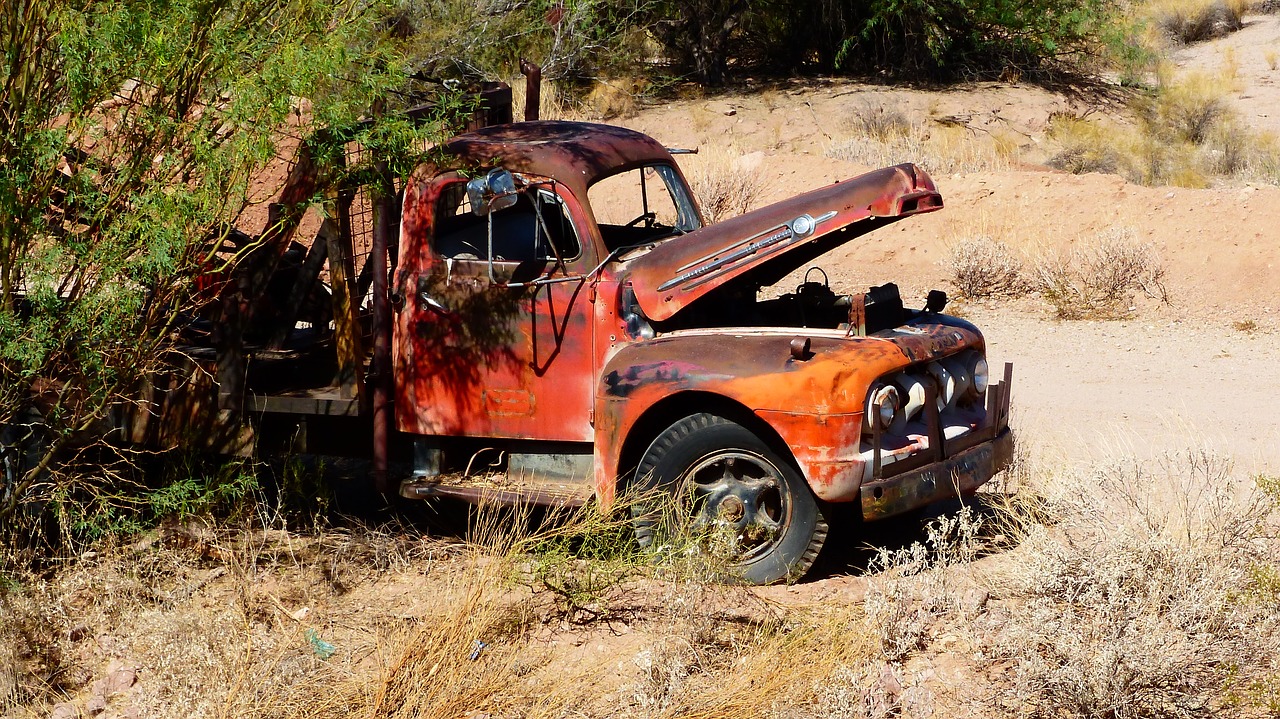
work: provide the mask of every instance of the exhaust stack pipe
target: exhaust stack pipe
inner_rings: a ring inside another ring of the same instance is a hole
[[[540,97],[540,91],[542,71],[540,66],[524,59],[520,59],[520,71],[526,78],[526,91],[524,121],[534,121],[539,119]]]

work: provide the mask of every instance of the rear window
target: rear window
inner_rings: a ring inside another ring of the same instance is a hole
[[[432,246],[437,255],[448,258],[478,260],[486,260],[490,258],[489,217],[492,217],[492,258],[496,261],[518,262],[555,259],[557,255],[564,261],[576,259],[581,255],[581,244],[561,198],[546,188],[531,188],[520,193],[514,206],[483,216],[473,214],[467,201],[465,182],[457,182],[450,185],[440,194],[435,213],[436,222]]]

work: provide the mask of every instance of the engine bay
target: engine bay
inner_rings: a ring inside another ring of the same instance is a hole
[[[707,295],[667,321],[652,324],[657,332],[704,328],[764,327],[808,328],[846,331],[854,335],[867,335],[901,326],[923,312],[940,312],[946,304],[945,293],[935,290],[930,293],[924,310],[918,311],[905,308],[897,284],[886,283],[859,294],[840,294],[831,289],[826,272],[818,267],[812,267],[806,272],[804,281],[788,292],[773,294],[774,288],[747,282],[731,283]]]

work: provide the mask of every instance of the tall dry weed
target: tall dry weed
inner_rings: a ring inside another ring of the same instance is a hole
[[[1099,318],[1104,319],[1130,316],[1136,309],[1133,303],[1137,294],[1167,303],[1168,296],[1164,281],[1166,271],[1162,260],[1153,246],[1137,240],[1128,228],[1111,228],[1069,249],[1045,251],[1033,264],[1033,280],[1038,291],[1054,308],[1057,316],[1063,319]]]
[[[868,104],[851,116],[846,127],[846,137],[835,141],[826,148],[827,157],[854,162],[871,167],[880,167],[908,162],[916,163],[931,173],[940,175],[1008,169],[1009,161],[1007,140],[968,128],[939,123],[927,124],[913,121],[900,109],[886,105]]]
[[[708,222],[715,222],[744,213],[761,205],[766,186],[761,166],[762,158],[759,154],[742,155],[731,150],[717,147],[689,158],[685,164],[689,171],[690,184]]]
[[[1166,38],[1178,44],[1187,44],[1211,39],[1229,34],[1241,28],[1243,15],[1249,8],[1249,0],[1157,0],[1148,5],[1146,12],[1155,28]]]
[[[1025,270],[1022,260],[1008,245],[987,235],[959,238],[951,247],[949,267],[952,282],[962,297],[974,299],[997,297],[1012,297],[1022,295],[1031,288],[1025,276]]]

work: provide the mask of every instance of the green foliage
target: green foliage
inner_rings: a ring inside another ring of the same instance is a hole
[[[164,458],[163,467],[151,472],[151,482],[138,479],[139,472],[130,472],[124,467],[106,467],[99,477],[76,476],[58,484],[52,492],[50,507],[62,527],[61,543],[80,544],[90,543],[109,537],[127,537],[152,529],[165,520],[183,520],[195,517],[239,518],[252,511],[263,496],[254,467],[241,461],[227,461],[181,453],[171,453]]]
[[[879,0],[869,2],[778,0],[751,3],[732,0],[699,0],[687,3],[661,3],[653,26],[668,55],[705,83],[718,85],[731,65],[763,65],[792,71],[812,67],[822,71],[883,72],[893,76],[927,80],[1009,75],[1048,76],[1058,71],[1088,69],[1101,46],[1112,44],[1119,18],[1115,4],[1105,0]]]
[[[512,77],[518,73],[521,57],[541,65],[545,79],[573,83],[623,70],[630,71],[642,56],[646,15],[655,0],[535,0],[517,3],[464,0],[401,0],[388,14],[387,23],[402,40],[401,47],[418,73],[434,78],[491,79]]]
[[[84,448],[102,436],[110,410],[131,397],[140,380],[162,370],[169,338],[200,309],[190,287],[228,227],[234,226],[248,205],[250,188],[287,137],[324,136],[332,143],[353,139],[375,149],[347,172],[407,175],[438,122],[419,127],[398,120],[364,121],[369,115],[394,117],[396,108],[383,100],[404,86],[403,60],[383,34],[381,5],[305,0],[13,0],[0,13],[0,211],[0,428],[10,437],[20,418],[36,417],[38,439],[6,454],[15,457],[0,478],[0,531],[20,537],[44,510],[61,507],[54,524],[75,535],[138,522],[137,496],[119,499],[137,488],[114,463],[130,464],[128,455]],[[182,483],[145,499],[159,503],[154,511],[214,499]],[[59,476],[75,460],[95,465],[94,473]],[[443,103],[440,119],[462,108],[455,97]],[[25,503],[24,522],[11,521]]]
[[[871,46],[871,58],[881,63],[892,56],[900,58],[905,67],[937,72],[986,74],[1008,70],[1031,73],[1051,70],[1058,61],[1091,48],[1094,36],[1107,23],[1107,4],[1101,0],[883,0],[869,4],[867,16],[857,36],[850,39],[842,50],[847,60],[851,51]]]

